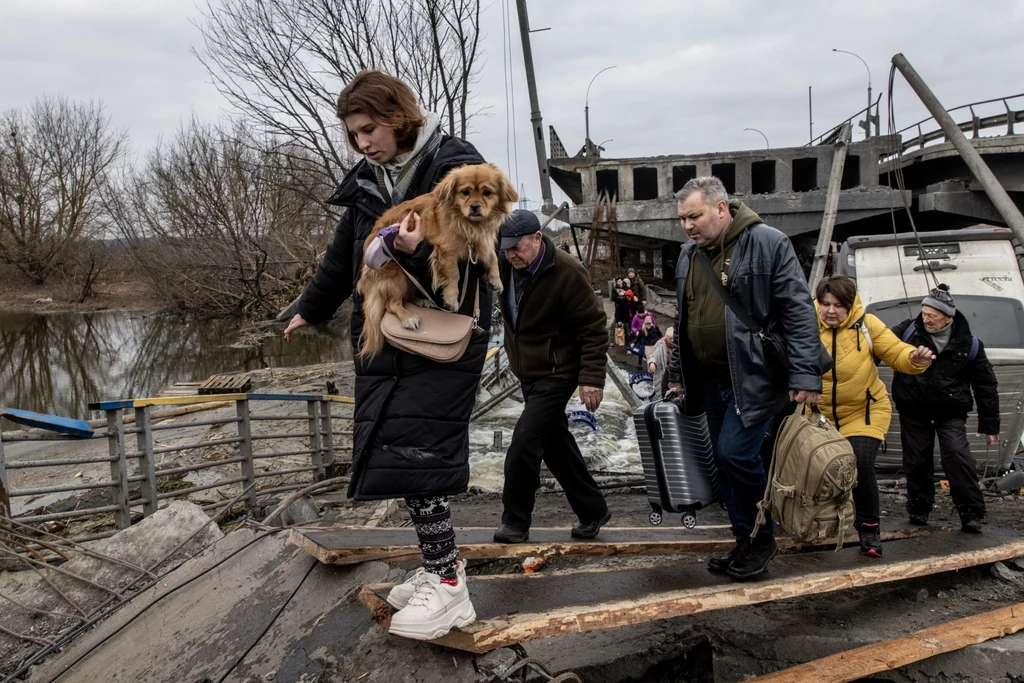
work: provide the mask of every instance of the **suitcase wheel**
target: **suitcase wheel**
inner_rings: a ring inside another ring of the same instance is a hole
[[[652,511],[649,516],[649,520],[652,525],[661,525],[663,520],[661,512],[657,511]]]
[[[681,522],[684,527],[691,529],[696,526],[697,522],[695,515],[691,513],[686,513],[681,517]]]

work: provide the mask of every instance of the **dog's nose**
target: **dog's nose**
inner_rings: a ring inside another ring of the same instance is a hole
[[[474,203],[470,204],[470,211],[476,213],[480,211],[480,209],[481,205],[478,203]]]

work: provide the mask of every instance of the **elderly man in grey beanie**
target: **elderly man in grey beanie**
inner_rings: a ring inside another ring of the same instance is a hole
[[[956,310],[955,301],[946,284],[938,284],[922,301],[922,312],[916,319],[906,320],[892,329],[906,343],[930,347],[937,357],[925,372],[918,375],[895,373],[892,385],[892,396],[899,414],[904,468],[907,477],[908,497],[907,507],[911,523],[925,526],[934,504],[933,457],[935,436],[938,437],[941,461],[964,532],[980,534],[985,513],[985,501],[979,486],[975,460],[971,454],[966,435],[966,417],[977,400],[978,435],[986,435],[989,445],[997,444],[999,431],[999,398],[996,378],[981,341],[972,334],[966,317]]]

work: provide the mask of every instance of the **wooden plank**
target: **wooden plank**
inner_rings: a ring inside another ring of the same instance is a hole
[[[898,638],[871,644],[749,680],[760,683],[847,683],[875,674],[890,671],[924,659],[1011,634],[1024,629],[1024,602],[1012,606],[949,622]]]
[[[470,590],[479,621],[462,629],[456,629],[433,643],[477,654],[534,639],[554,637],[705,612],[910,579],[1013,558],[1024,554],[1024,538],[990,532],[981,537],[958,534],[943,534],[886,545],[886,562],[864,559],[853,549],[837,552],[783,554],[773,562],[771,579],[742,583],[709,574],[703,565],[688,564],[633,571],[588,574],[580,579],[563,575],[532,581],[513,574],[502,580],[478,582],[471,579]],[[391,612],[384,599],[390,586],[364,586],[360,596],[377,622],[387,627]]]
[[[587,540],[571,538],[568,528],[531,528],[530,542],[519,544],[498,544],[493,541],[493,528],[456,528],[456,541],[463,559],[490,559],[547,556],[671,555],[689,553],[713,553],[731,550],[735,543],[732,537],[719,533],[729,525],[709,525],[691,530],[681,527],[604,527],[598,538]],[[420,553],[414,528],[399,528],[336,527],[327,529],[293,529],[290,533],[290,541],[323,563],[344,565],[372,561],[401,561],[419,559]],[[884,532],[882,538],[887,541],[918,537],[942,531],[948,531],[950,527],[908,527]],[[780,537],[778,541],[781,548],[804,547],[800,540],[790,537]],[[857,534],[850,534],[844,543],[858,543]]]

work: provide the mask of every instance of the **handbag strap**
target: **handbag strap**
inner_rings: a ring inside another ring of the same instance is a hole
[[[411,273],[403,267],[401,263],[389,249],[382,238],[381,246],[386,254],[395,262],[417,289],[424,295],[429,307],[435,308],[439,310],[446,310],[439,306],[434,302],[433,297]],[[460,309],[465,298],[468,286],[469,274],[469,264],[467,263],[463,278],[463,282],[455,312]],[[479,317],[479,281],[478,283],[473,317],[476,321]]]
[[[756,330],[759,337],[763,335],[763,326],[755,321],[749,312],[741,306],[721,283],[714,273],[712,266],[704,251],[700,247],[696,247],[696,256],[709,279],[713,288],[722,300],[749,329]]]

